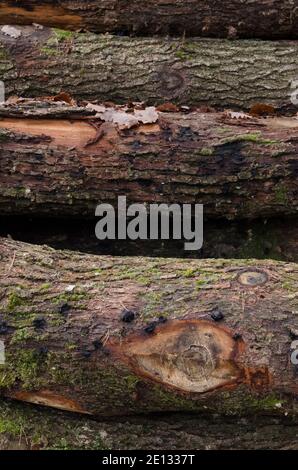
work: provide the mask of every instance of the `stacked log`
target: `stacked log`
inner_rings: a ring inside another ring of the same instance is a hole
[[[240,415],[269,413],[279,416],[298,416],[297,374],[292,347],[293,339],[297,333],[297,302],[296,295],[298,279],[297,265],[270,261],[256,261],[208,260],[203,261],[100,257],[33,246],[0,238],[1,257],[0,261],[1,337],[5,341],[6,365],[0,367],[0,391],[2,395],[21,400],[88,414],[104,416],[167,411],[184,411]]]
[[[101,35],[72,33],[45,28],[41,30],[35,27],[16,27],[7,31],[0,28],[0,73],[5,83],[7,96],[14,95],[34,97],[57,94],[62,90],[77,99],[108,101],[123,103],[130,101],[144,101],[154,105],[168,100],[185,105],[206,105],[220,109],[230,108],[243,110],[249,109],[257,103],[266,103],[279,111],[286,112],[294,109],[291,99],[291,93],[297,99],[297,87],[294,82],[298,79],[298,44],[294,41],[271,42],[265,41],[226,41],[205,39],[163,38],[135,38]]]
[[[131,33],[145,35],[163,34],[220,37],[246,37],[250,38],[255,37],[270,39],[275,38],[298,38],[298,32],[297,22],[298,16],[297,9],[290,0],[253,0],[245,3],[240,0],[228,0],[223,7],[221,0],[174,0],[170,2],[163,0],[149,0],[140,7],[139,0],[122,1],[118,0],[89,0],[87,6],[84,0],[71,1],[67,0],[31,0],[24,2],[16,2],[8,0],[3,0],[0,7],[0,23],[5,24],[28,24],[35,23],[59,27],[71,30],[85,30],[97,32],[111,32],[125,34]]]
[[[0,206],[2,214],[22,215],[27,214],[68,217],[75,216],[94,217],[96,207],[100,202],[116,204],[118,196],[127,195],[127,203],[204,203],[205,217],[235,219],[297,214],[298,204],[297,162],[298,136],[298,120],[291,118],[254,119],[247,115],[234,118],[234,113],[157,113],[153,111],[154,121],[122,129],[114,122],[104,122],[99,118],[83,115],[89,109],[41,103],[41,108],[32,110],[25,105],[0,107],[0,124],[2,152],[0,182]]]

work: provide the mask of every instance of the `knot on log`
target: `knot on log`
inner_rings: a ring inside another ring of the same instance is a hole
[[[153,380],[185,392],[204,393],[220,387],[227,386],[238,382],[243,374],[237,363],[237,357],[244,346],[243,340],[235,340],[232,332],[202,320],[184,320],[182,321],[173,321],[157,327],[154,335],[146,339],[142,336],[133,336],[119,346],[112,345],[119,354],[134,370],[138,375],[142,375]]]
[[[258,269],[250,269],[248,270],[242,271],[238,276],[238,282],[244,286],[251,287],[256,287],[261,286],[267,283],[268,279],[268,276],[266,272]]]

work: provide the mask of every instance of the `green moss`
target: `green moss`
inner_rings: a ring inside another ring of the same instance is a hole
[[[198,270],[196,269],[190,268],[186,270],[178,273],[180,275],[181,275],[186,278],[192,278],[196,275],[198,274]]]
[[[125,376],[125,380],[127,385],[127,389],[129,393],[133,393],[134,392],[137,385],[140,381],[140,378],[134,375],[130,375],[126,377]]]
[[[15,437],[18,437],[22,433],[23,427],[22,423],[18,422],[18,421],[6,418],[4,418],[0,416],[0,434],[7,433]]]
[[[57,50],[56,48],[52,48],[45,46],[41,48],[40,51],[48,56],[52,56],[57,55]]]
[[[7,308],[9,312],[11,312],[15,310],[18,307],[24,304],[24,299],[14,292],[13,292],[9,294],[8,299]]]
[[[2,400],[0,402],[0,434],[2,438],[12,441],[22,449],[27,449],[36,448],[44,450],[62,450],[66,449],[77,450],[102,450],[106,449],[100,435],[101,427],[91,420],[77,418],[76,416],[48,409],[40,409],[15,402],[13,403]]]
[[[256,133],[240,134],[232,137],[225,140],[225,143],[242,142],[251,142],[262,145],[274,145],[280,143],[279,141],[276,141],[268,139],[263,139],[262,136],[261,131]]]
[[[282,204],[283,205],[288,203],[288,197],[287,190],[282,186],[280,186],[275,189],[275,200],[278,204]]]
[[[7,352],[6,359],[6,364],[0,368],[0,388],[11,388],[17,380],[21,382],[24,389],[29,389],[31,390],[40,385],[40,378],[39,374],[40,358],[35,350],[25,350],[21,349],[12,354]]]
[[[0,47],[0,60],[7,60],[8,58],[7,52],[4,48]]]
[[[278,397],[272,394],[264,397],[255,398],[251,398],[250,403],[250,407],[255,410],[260,412],[277,410],[278,409],[283,406],[283,401]]]
[[[55,34],[58,39],[59,43],[61,40],[62,42],[66,40],[71,39],[74,35],[74,33],[70,31],[63,30],[56,28],[52,29],[54,30]]]
[[[23,328],[18,330],[13,334],[11,342],[12,344],[25,342],[30,339],[31,339],[35,336],[32,328]]]
[[[205,147],[203,148],[199,151],[199,155],[204,156],[212,156],[214,154],[214,150],[213,148],[209,148]]]
[[[42,285],[41,284],[40,290],[43,291],[41,290],[46,290],[50,289],[51,285],[52,284],[46,283]]]

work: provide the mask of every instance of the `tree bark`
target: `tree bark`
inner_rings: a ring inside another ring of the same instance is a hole
[[[14,402],[2,401],[0,405],[0,421],[1,425],[0,442],[0,450],[107,450],[200,450],[297,450],[298,425],[293,419],[273,417],[251,417],[247,418],[178,414],[157,416],[113,418],[100,421],[59,411],[26,405]]]
[[[231,107],[237,109],[248,109],[256,103],[267,103],[282,111],[293,109],[297,111],[297,106],[292,105],[291,94],[297,99],[297,87],[294,81],[298,79],[298,44],[294,41],[269,42],[253,41],[230,41],[190,39],[129,38],[101,35],[69,33],[45,28],[41,30],[36,27],[14,27],[13,31],[9,30],[4,34],[0,27],[0,77],[5,83],[7,95],[29,96],[52,95],[64,90],[76,98],[81,99],[123,102],[139,100],[154,104],[168,100],[185,105],[207,105],[222,109]]]
[[[223,5],[219,0],[186,0],[182,1],[149,0],[141,5],[138,0],[125,1],[121,0],[91,0],[87,2],[83,0],[72,1],[68,0],[56,1],[52,0],[17,2],[7,0],[1,2],[0,13],[0,20],[2,24],[11,23],[26,24],[37,23],[77,30],[82,29],[98,32],[116,32],[124,34],[130,33],[145,35],[161,34],[226,37],[256,37],[269,39],[276,38],[298,38],[297,22],[298,18],[297,9],[291,0],[253,0],[246,2],[239,0],[230,0]]]
[[[199,411],[240,416],[258,414],[297,416],[298,407],[297,367],[293,358],[293,340],[297,335],[297,294],[298,274],[297,265],[265,261],[192,261],[137,258],[98,257],[69,252],[57,252],[49,248],[28,245],[1,238],[0,280],[1,336],[5,346],[6,362],[0,368],[0,390],[3,395],[21,400],[93,415],[114,415],[168,411]]]
[[[40,218],[15,216],[17,217],[0,217],[0,236],[9,236],[14,239],[28,243],[51,246],[56,249],[64,249],[100,255],[189,258],[197,258],[201,259],[210,258],[241,259],[245,258],[266,259],[272,259],[283,261],[298,262],[298,218],[283,219],[279,218],[248,221],[243,220],[229,221],[204,221],[204,243],[202,249],[195,251],[185,251],[184,240],[125,240],[97,240],[95,233],[95,221],[82,219],[64,219]]]
[[[56,105],[48,112],[46,103],[41,109],[33,101],[32,110],[20,105],[0,108],[1,153],[0,171],[0,206],[2,214],[94,217],[95,207],[100,203],[110,203],[116,206],[118,195],[127,195],[127,202],[156,203],[204,203],[205,216],[232,219],[297,214],[298,202],[297,162],[298,140],[298,120],[285,118],[259,119],[233,119],[225,113],[159,113],[156,123],[139,125],[122,131],[113,123],[90,118],[74,119],[76,110],[80,116],[80,108]],[[83,115],[87,109],[81,107]],[[68,111],[71,119],[66,119]],[[59,119],[60,112],[64,119]]]

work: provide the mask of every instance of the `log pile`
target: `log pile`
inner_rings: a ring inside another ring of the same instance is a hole
[[[19,447],[31,450],[36,432],[26,424],[27,439],[16,444],[9,420],[24,423],[29,412],[31,423],[48,412],[48,423],[57,420],[81,429],[81,423],[103,436],[99,444],[69,436],[69,445],[75,448],[95,448],[99,446],[134,448],[122,435],[127,424],[139,436],[139,446],[178,449],[297,448],[298,390],[297,360],[298,328],[298,182],[298,45],[297,8],[291,0],[228,1],[192,0],[149,0],[144,4],[117,0],[14,2],[6,0],[0,5],[0,80],[5,84],[5,99],[0,106],[0,344],[6,355],[0,366],[0,419],[2,434],[0,449]],[[173,245],[147,243],[146,247],[139,241],[98,245],[90,235],[95,226],[95,207],[102,202],[117,207],[118,196],[126,196],[128,203],[203,204],[207,231],[203,248],[190,256],[176,240]],[[28,407],[15,402],[27,403],[78,413],[81,418]],[[37,448],[56,447],[54,437],[40,438]],[[221,437],[236,427],[229,440]],[[181,413],[177,427],[175,412]],[[160,433],[163,443],[154,438]]]

